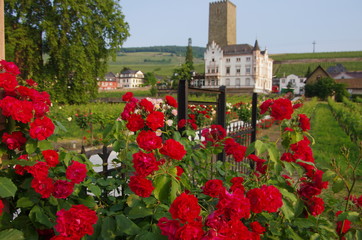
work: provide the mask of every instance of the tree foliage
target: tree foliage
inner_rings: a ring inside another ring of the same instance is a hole
[[[348,93],[344,84],[340,84],[336,83],[334,79],[327,77],[325,78],[318,79],[315,83],[310,83],[306,84],[305,89],[307,98],[308,97],[317,97],[323,100],[325,100],[330,96],[334,95],[336,96],[336,100],[342,100],[344,96],[348,96]]]
[[[183,64],[182,64],[180,68],[175,69],[171,78],[171,80],[173,80],[172,88],[177,88],[179,80],[187,80],[189,84],[190,84],[192,76],[192,69],[191,69],[189,64],[185,63]]]
[[[32,78],[37,81],[42,89],[49,91],[56,101],[63,103],[80,103],[85,102],[97,95],[97,82],[96,78],[105,74],[108,60],[110,56],[115,56],[116,50],[118,50],[129,35],[128,30],[128,25],[125,21],[119,5],[116,0],[84,0],[80,1],[72,0],[67,1],[53,0],[9,0],[5,2],[7,61],[13,61],[22,69],[27,69],[22,71],[22,78]]]
[[[187,47],[186,51],[185,62],[188,66],[189,64],[189,68],[192,70],[194,70],[193,61],[193,54],[191,45],[189,44]]]

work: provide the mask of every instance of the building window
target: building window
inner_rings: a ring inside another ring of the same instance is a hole
[[[303,83],[305,81],[302,79],[300,79],[300,83]]]
[[[238,86],[240,86],[240,79],[238,77],[235,81],[235,85]]]
[[[212,69],[212,73],[215,73],[215,69]]]
[[[250,62],[251,58],[250,57],[246,57],[246,61],[249,62]]]
[[[285,79],[282,79],[282,83],[285,84]]]
[[[215,60],[216,59],[212,58],[212,62],[215,62]]]
[[[291,79],[291,83],[295,83],[295,79]]]
[[[239,76],[240,72],[240,67],[237,67],[236,70],[236,72]]]
[[[241,58],[236,58],[236,61],[239,62],[241,61]]]
[[[216,69],[216,73],[218,73],[218,66]]]
[[[247,67],[246,70],[246,74],[250,74],[250,67]]]
[[[228,86],[230,86],[230,79],[226,79],[225,85]]]
[[[226,62],[230,62],[230,58],[228,58],[227,57]]]
[[[230,74],[230,67],[226,67],[226,74]]]
[[[246,82],[245,85],[248,86],[250,85],[250,78],[246,78]]]

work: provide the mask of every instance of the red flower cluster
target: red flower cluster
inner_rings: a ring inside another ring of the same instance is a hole
[[[16,131],[9,134],[5,132],[2,137],[2,142],[5,143],[10,150],[14,150],[16,149],[21,150],[21,149],[25,144],[27,140],[22,132],[18,131]]]
[[[308,117],[304,114],[300,114],[298,115],[299,117],[299,124],[300,128],[304,131],[306,131],[310,130],[310,121]]]
[[[342,221],[337,221],[337,225],[336,229],[337,233],[341,238],[342,239],[343,239],[343,235],[346,234],[351,227],[351,222],[347,219]],[[337,213],[336,211],[336,215],[337,217],[342,213],[344,212],[342,211],[338,211]]]
[[[263,114],[268,111],[269,111],[271,116],[275,119],[277,120],[290,119],[293,112],[293,108],[292,104],[290,100],[285,98],[280,98],[275,100],[269,99],[263,102],[260,106],[260,113]]]
[[[83,205],[74,205],[68,210],[62,209],[56,213],[57,218],[55,228],[59,235],[68,239],[76,239],[80,240],[85,234],[92,235],[94,231],[93,226],[97,221],[98,219],[96,212],[90,209]],[[51,240],[58,239],[62,239],[55,235]]]
[[[188,126],[192,128],[190,129],[197,130],[198,126],[197,127],[196,122],[194,119],[190,119],[184,120],[186,119],[181,119],[178,123],[178,129],[181,129]]]
[[[140,148],[141,148],[146,151],[151,151],[156,149],[161,148],[162,144],[162,138],[158,137],[155,132],[151,131],[147,130],[149,131],[142,130],[138,135],[136,140]]]
[[[283,204],[282,200],[282,196],[280,192],[276,187],[263,185],[261,188],[255,188],[248,191],[246,195],[247,197],[250,201],[251,207],[251,211],[255,213],[260,213],[263,211],[272,212],[276,212]]]
[[[151,153],[145,153],[141,151],[137,152],[138,153],[133,154],[133,166],[136,171],[137,175],[141,177],[145,177],[153,173],[153,172],[158,170],[160,168],[158,167],[159,163],[156,160],[154,153],[150,152]]]
[[[249,159],[255,162],[256,164],[256,171],[262,174],[265,174],[267,169],[267,165],[266,163],[265,165],[266,161],[265,159],[262,159],[253,154],[251,154],[248,156],[248,160]]]
[[[178,106],[178,104],[176,100],[171,96],[166,96],[165,99],[167,104],[175,108],[179,107]]]
[[[162,148],[160,149],[160,153],[170,157],[171,158],[177,160],[182,160],[182,158],[186,155],[186,151],[183,145],[179,142],[173,139],[169,139],[165,141]]]
[[[243,161],[245,156],[245,153],[247,149],[247,147],[243,146],[238,143],[232,138],[227,138],[224,143],[225,143],[225,145],[224,149],[227,156],[232,155],[235,161],[238,162]]]
[[[152,181],[149,180],[144,177],[140,176],[131,176],[130,179],[129,186],[132,191],[137,195],[145,198],[149,197],[154,189],[153,184],[152,186]]]
[[[0,216],[1,216],[3,211],[4,205],[1,199],[0,202]]]
[[[206,147],[206,145],[217,146],[223,141],[226,136],[226,130],[220,125],[211,125],[211,127],[209,128],[203,129],[201,134],[204,139],[206,139],[202,142]]]
[[[224,193],[226,190],[224,186],[222,181],[218,179],[213,179],[215,180],[210,180],[206,182],[203,188],[203,192],[204,194],[214,198],[216,198],[220,196],[220,194]]]
[[[71,165],[69,166],[68,167],[66,171],[66,178],[72,182],[73,183],[78,184],[82,182],[86,178],[87,172],[86,165],[81,163],[77,161],[73,161]]]
[[[181,195],[177,197],[171,205],[169,211],[171,215],[174,220],[170,220],[165,217],[162,217],[157,224],[160,229],[162,234],[168,237],[168,239],[179,240],[199,240],[203,237],[204,232],[202,228],[201,217],[199,216],[201,209],[198,203],[198,199],[194,195],[190,195],[186,193],[182,193]]]

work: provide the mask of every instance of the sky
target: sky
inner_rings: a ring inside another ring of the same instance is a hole
[[[282,53],[294,53],[313,52],[313,45],[316,52],[362,51],[362,0],[247,0],[231,0],[237,7],[237,43],[254,45],[256,38],[262,50],[267,48],[269,53],[275,54]],[[187,46],[190,37],[194,46],[206,47],[208,39],[208,25],[209,3],[215,1],[207,0],[119,0],[126,21],[129,25],[131,35],[125,42],[123,47],[140,47],[174,45],[179,46]]]

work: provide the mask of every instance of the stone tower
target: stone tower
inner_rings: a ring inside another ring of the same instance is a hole
[[[236,44],[236,5],[228,0],[221,0],[223,1],[214,2],[210,3],[209,8],[209,26],[208,41],[208,45],[214,41],[221,47],[228,45]]]

